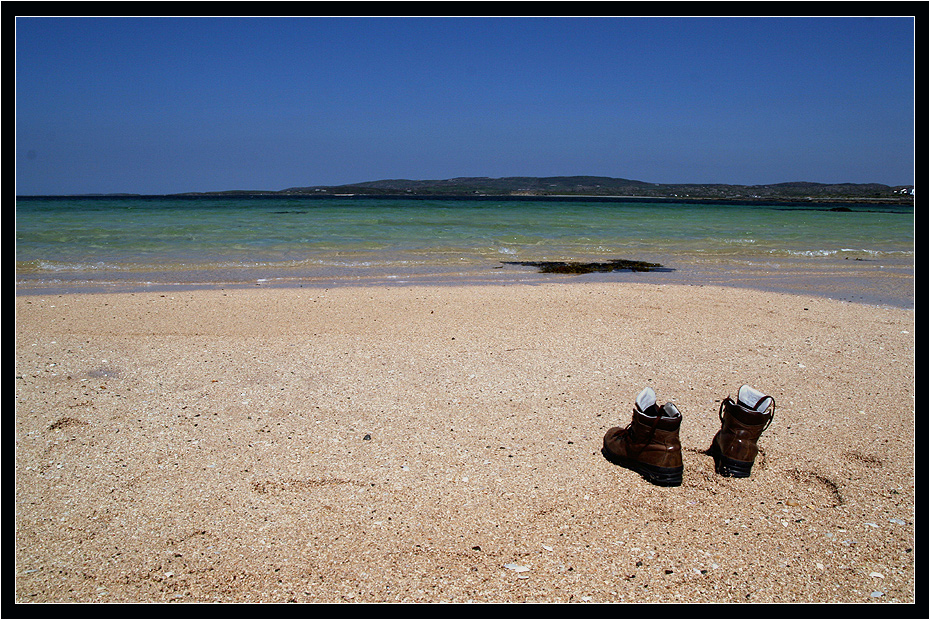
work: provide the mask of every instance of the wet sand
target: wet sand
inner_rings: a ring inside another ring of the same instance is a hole
[[[16,300],[15,535],[15,602],[553,602],[772,602],[913,603],[915,599],[915,310],[728,287],[595,283],[550,285],[293,288],[18,296]],[[683,412],[684,482],[679,488],[660,488],[605,460],[599,450],[607,428],[628,423],[635,395],[648,384]],[[745,382],[776,397],[777,410],[750,479],[721,478],[705,451],[718,427],[719,402]]]

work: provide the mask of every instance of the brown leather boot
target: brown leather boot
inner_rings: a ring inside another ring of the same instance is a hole
[[[753,465],[758,452],[758,441],[760,436],[773,420],[775,409],[774,399],[744,384],[740,389],[735,403],[729,396],[722,402],[718,415],[721,421],[721,428],[713,438],[709,451],[715,462],[715,470],[721,475],[727,477],[749,477]]]
[[[651,483],[662,486],[677,486],[681,484],[683,470],[679,432],[682,417],[675,405],[669,402],[658,408],[654,391],[647,386],[637,398],[630,424],[624,428],[616,427],[609,429],[605,435],[602,452],[608,460],[638,473]]]

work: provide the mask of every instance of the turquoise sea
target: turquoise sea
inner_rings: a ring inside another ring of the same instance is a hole
[[[106,290],[136,290],[183,287],[402,285],[425,283],[498,283],[601,280],[746,286],[862,302],[914,307],[914,208],[906,205],[791,203],[723,203],[604,199],[435,199],[276,197],[19,197],[16,203],[16,273],[18,294]],[[520,261],[605,261],[618,258],[659,263],[664,269],[651,272],[619,272],[578,275],[540,274]]]

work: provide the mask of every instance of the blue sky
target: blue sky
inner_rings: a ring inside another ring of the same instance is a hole
[[[154,194],[235,189],[280,189],[392,178],[437,179],[465,176],[601,175],[661,183],[685,182],[759,184],[790,181],[914,183],[914,19],[907,17],[686,18],[519,18],[248,18],[23,18],[16,19],[17,194],[128,193]]]

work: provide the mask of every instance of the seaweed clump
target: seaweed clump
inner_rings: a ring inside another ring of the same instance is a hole
[[[622,259],[615,259],[605,262],[593,262],[553,261],[505,261],[504,264],[538,267],[540,273],[573,274],[582,274],[598,272],[629,271],[633,272],[670,271],[660,264]]]

